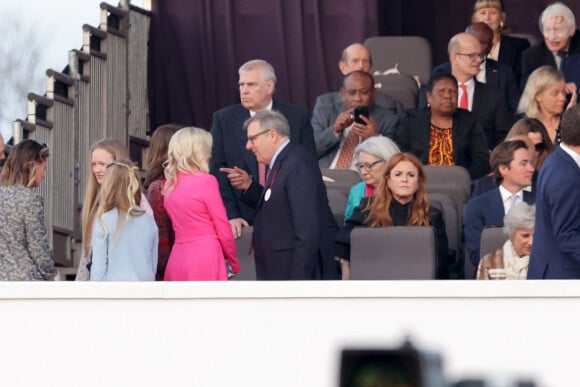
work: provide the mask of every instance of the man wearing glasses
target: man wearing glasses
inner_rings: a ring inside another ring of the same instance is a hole
[[[472,35],[467,33],[459,33],[452,37],[448,45],[448,49],[451,66],[451,74],[457,79],[459,86],[458,107],[471,112],[482,127],[486,135],[489,149],[493,149],[496,145],[503,141],[512,123],[512,119],[508,111],[507,103],[502,90],[487,85],[476,80],[482,62],[485,58],[485,54],[481,50],[480,42]]]
[[[214,113],[211,131],[213,137],[212,156],[210,163],[210,171],[218,179],[220,191],[235,238],[241,237],[242,228],[251,225],[254,219],[254,209],[240,201],[241,193],[233,189],[226,173],[220,171],[220,168],[229,168],[238,167],[250,175],[254,180],[263,186],[266,174],[266,166],[257,162],[255,156],[245,148],[246,140],[246,133],[243,129],[243,123],[257,112],[265,110],[275,110],[281,112],[289,122],[291,135],[293,142],[300,144],[314,155],[316,151],[308,113],[305,108],[283,103],[273,98],[276,82],[276,76],[273,67],[267,62],[263,60],[252,60],[242,65],[239,70],[239,81],[240,103],[225,108]]]
[[[255,157],[257,161],[268,165],[268,175],[264,186],[260,185],[243,170],[236,168],[226,170],[234,188],[241,190],[241,200],[256,211],[254,223],[253,246],[258,280],[293,280],[338,279],[338,267],[334,257],[334,238],[337,227],[329,207],[321,174],[315,158],[304,148],[291,141],[289,125],[283,114],[273,111],[260,111],[245,122],[247,139],[245,146]]]
[[[540,29],[544,37],[543,41],[525,50],[522,54],[522,71],[521,88],[523,89],[530,74],[536,69],[542,66],[548,65],[556,68],[563,72],[567,82],[571,82],[574,75],[578,74],[578,67],[580,52],[580,35],[577,31],[574,14],[567,6],[559,2],[549,5],[542,13],[539,22]],[[576,88],[572,89],[572,85],[567,84],[567,89],[569,93],[574,92]]]

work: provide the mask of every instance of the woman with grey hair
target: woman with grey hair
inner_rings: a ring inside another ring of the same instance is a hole
[[[535,206],[522,202],[508,211],[504,218],[504,233],[509,239],[504,243],[503,247],[489,254],[482,258],[479,264],[476,278],[479,280],[501,280],[505,279],[512,280],[526,279],[530,255],[533,239],[535,220]]]
[[[383,174],[384,168],[391,156],[399,152],[399,148],[393,141],[386,137],[380,136],[375,136],[369,138],[358,145],[355,149],[354,155],[356,162],[356,167],[364,181],[353,186],[350,191],[344,217],[345,221],[349,219],[354,208],[359,205],[362,198],[366,197],[373,196],[375,188],[377,187]]]

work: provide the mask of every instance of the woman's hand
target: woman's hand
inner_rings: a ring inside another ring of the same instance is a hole
[[[570,94],[572,95],[570,101],[567,106],[566,109],[568,109],[573,106],[577,104],[578,92],[576,84],[573,82],[571,82],[566,84],[565,88],[566,92],[566,94]]]

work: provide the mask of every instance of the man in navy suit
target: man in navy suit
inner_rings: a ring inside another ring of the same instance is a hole
[[[235,238],[241,236],[241,227],[251,225],[254,219],[254,209],[241,201],[241,193],[233,189],[226,175],[218,169],[236,166],[243,169],[257,181],[265,178],[265,169],[263,165],[259,166],[253,153],[246,149],[246,133],[243,128],[243,123],[252,115],[259,111],[266,110],[276,110],[282,113],[288,120],[293,141],[304,146],[312,155],[316,154],[313,132],[307,110],[301,107],[287,104],[273,99],[276,81],[276,77],[273,67],[267,62],[263,60],[252,60],[242,65],[239,70],[239,87],[241,104],[236,104],[220,110],[214,113],[211,131],[213,138],[212,157],[210,163],[210,170],[218,180],[221,194]]]
[[[525,50],[522,54],[522,68],[521,89],[523,90],[530,74],[538,68],[545,65],[555,67],[563,72],[568,83],[567,88],[568,93],[576,91],[576,87],[572,88],[573,79],[566,73],[575,71],[574,66],[566,66],[567,57],[580,54],[580,35],[576,27],[575,17],[570,8],[559,2],[547,6],[540,16],[539,25],[545,40]]]
[[[253,244],[258,280],[293,280],[338,279],[337,263],[334,258],[333,245],[337,225],[330,211],[322,176],[315,157],[303,147],[290,141],[291,135],[287,121],[283,115],[274,111],[261,111],[246,121],[244,125],[247,131],[247,149],[253,153],[258,161],[266,164],[270,167],[264,188],[258,184],[244,171],[238,168],[225,169],[233,187],[243,191],[241,199],[251,207],[255,209]]]
[[[561,121],[560,131],[562,143],[545,161],[540,171],[537,188],[537,201],[535,231],[528,271],[528,279],[580,279],[580,126],[580,105],[575,105],[565,112]]]
[[[514,114],[517,108],[520,96],[518,84],[515,79],[511,68],[492,59],[486,58],[480,65],[478,74],[476,76],[476,80],[489,86],[496,88],[501,89],[504,94],[505,100],[507,102],[510,114]],[[466,32],[473,35],[479,41],[482,52],[487,56],[492,48],[493,40],[493,32],[489,26],[482,22],[476,22],[471,24],[466,28]],[[442,72],[451,73],[451,64],[449,62],[436,66],[433,70],[433,74]]]
[[[483,229],[487,227],[503,227],[503,218],[510,208],[522,201],[534,205],[534,194],[523,189],[531,184],[534,171],[533,156],[525,142],[520,140],[502,142],[493,150],[490,160],[494,176],[499,186],[492,190],[470,199],[466,205],[464,232],[465,244],[470,261],[477,267],[480,259],[480,240]]]
[[[458,106],[471,112],[486,134],[488,148],[492,149],[496,145],[504,140],[512,122],[507,103],[503,91],[478,81],[475,77],[479,74],[481,64],[485,55],[481,50],[480,42],[472,35],[467,33],[460,33],[453,36],[449,41],[448,48],[452,75],[457,79],[459,85]],[[422,94],[419,103],[420,108],[426,106],[426,100]]]

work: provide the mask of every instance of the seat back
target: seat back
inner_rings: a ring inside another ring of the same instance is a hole
[[[375,84],[381,92],[395,99],[402,103],[405,109],[413,109],[417,107],[419,88],[415,79],[408,75],[404,74],[390,74],[384,75],[375,73],[374,76],[375,80]]]
[[[480,242],[480,259],[486,255],[491,253],[495,251],[503,246],[507,239],[503,232],[503,227],[489,227],[483,229]]]
[[[431,279],[435,278],[435,267],[436,257],[434,233],[432,227],[400,227],[387,227],[371,228],[367,227],[355,228],[351,234],[351,280],[408,280]]]
[[[242,227],[242,236],[236,239],[236,243],[237,255],[240,266],[240,272],[235,276],[236,280],[256,280],[256,276],[255,261],[252,253],[250,253],[251,244],[252,244],[253,227]]]
[[[355,171],[348,169],[338,169],[322,168],[321,171],[323,178],[325,184],[327,189],[339,189],[344,191],[348,194],[352,186],[362,181],[361,176]]]
[[[348,198],[348,194],[342,189],[333,188],[329,188],[327,191],[328,202],[334,217],[338,225],[340,226],[344,223],[344,219]]]
[[[390,69],[397,68],[402,74],[406,74],[412,76],[417,76],[422,84],[427,84],[431,75],[432,67],[432,57],[430,44],[425,38],[417,36],[377,36],[366,39],[364,44],[368,49],[373,59],[373,68],[378,71],[383,72]]]
[[[461,226],[463,223],[464,208],[471,195],[471,179],[467,170],[460,166],[424,166],[426,177],[426,190],[429,194],[436,193],[440,193],[447,194],[451,199],[455,201],[458,213]]]
[[[432,207],[439,209],[442,213],[445,224],[445,228],[448,244],[449,254],[453,256],[453,261],[449,270],[451,278],[463,278],[463,252],[464,250],[461,239],[462,231],[462,225],[460,222],[460,215],[455,203],[447,194],[439,193],[430,193],[429,197]]]
[[[539,38],[535,35],[527,33],[511,33],[510,36],[521,38],[528,40],[531,46],[533,46],[540,42]]]

